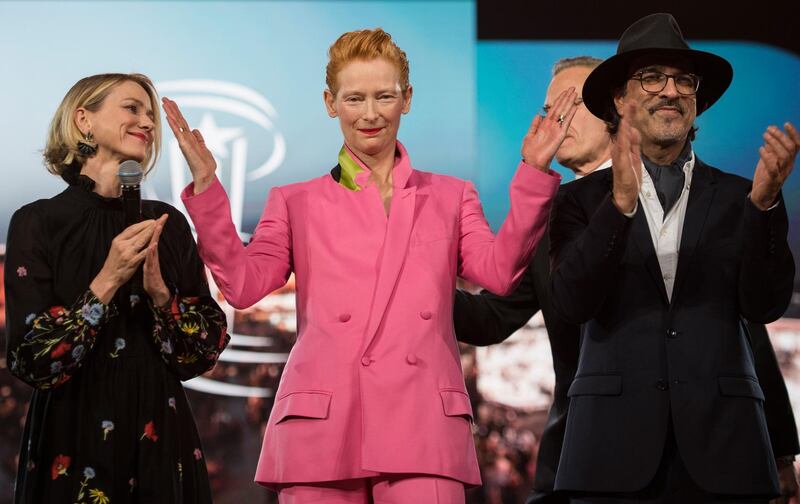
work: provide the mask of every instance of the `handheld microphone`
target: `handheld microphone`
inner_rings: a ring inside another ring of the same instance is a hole
[[[144,173],[140,163],[133,160],[126,160],[121,163],[119,167],[118,176],[121,186],[121,198],[122,202],[125,228],[142,221],[142,214],[140,184],[143,178]],[[140,265],[132,276],[123,292],[124,298],[134,295],[138,296],[143,294],[143,287],[142,270]]]
[[[123,207],[125,227],[142,221],[140,184],[144,174],[141,164],[133,160],[126,160],[120,164],[118,175],[121,186],[121,196]]]

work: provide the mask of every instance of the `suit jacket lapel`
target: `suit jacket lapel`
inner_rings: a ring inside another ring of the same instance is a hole
[[[644,211],[642,201],[638,202],[639,207],[634,217],[634,221],[631,228],[630,237],[641,254],[644,261],[645,267],[655,284],[665,304],[669,304],[669,300],[667,294],[659,262],[657,257],[648,223]]]
[[[630,232],[629,239],[634,244],[634,248],[638,250],[644,262],[645,268],[653,281],[665,305],[669,303],[660,267],[643,207],[643,203],[639,199],[638,206]],[[612,169],[607,169],[606,174],[607,181],[610,191],[613,187],[613,173]]]
[[[395,188],[390,210],[379,270],[365,338],[366,348],[370,345],[382,321],[401,270],[407,256],[411,232],[413,227],[416,202],[416,186],[405,188]]]
[[[710,168],[700,161],[696,160],[692,175],[691,185],[683,227],[675,280],[672,297],[673,304],[685,279],[692,255],[695,250],[711,207],[715,191],[715,182]]]
[[[369,348],[383,320],[388,307],[400,273],[407,256],[411,231],[415,222],[416,194],[417,188],[413,181],[413,172],[407,152],[401,143],[397,141],[397,149],[400,155],[400,159],[393,169],[392,175],[393,193],[376,283],[365,336],[365,349]]]

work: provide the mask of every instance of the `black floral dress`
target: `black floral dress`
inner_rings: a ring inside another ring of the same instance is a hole
[[[170,214],[158,245],[162,275],[174,296],[169,308],[156,308],[142,289],[121,288],[107,306],[89,291],[89,284],[103,266],[113,238],[124,229],[120,200],[104,198],[91,191],[95,182],[81,175],[62,194],[24,206],[12,216],[7,243],[5,274],[8,367],[14,375],[34,387],[21,447],[15,503],[121,504],[126,503],[211,503],[210,488],[200,441],[181,382],[211,369],[228,341],[224,314],[209,294],[202,263],[185,217],[173,207],[157,201],[143,201],[145,219]]]

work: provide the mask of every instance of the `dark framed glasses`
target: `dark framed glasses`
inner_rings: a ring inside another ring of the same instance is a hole
[[[677,93],[685,95],[692,95],[696,93],[699,88],[701,77],[697,75],[689,73],[675,74],[667,74],[662,72],[649,70],[639,72],[630,77],[630,79],[639,81],[644,91],[650,93],[659,93],[665,88],[669,79],[673,79]]]

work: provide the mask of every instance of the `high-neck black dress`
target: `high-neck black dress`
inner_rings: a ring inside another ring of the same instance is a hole
[[[118,199],[106,199],[92,192],[93,181],[81,175],[60,195],[24,206],[12,216],[7,243],[5,273],[8,367],[14,375],[34,387],[21,447],[15,503],[70,503],[95,504],[152,503],[211,503],[211,497],[202,448],[181,382],[211,369],[228,341],[224,314],[209,294],[204,269],[186,220],[179,211],[162,202],[143,201],[144,218],[170,214],[158,244],[162,276],[175,297],[168,308],[156,308],[143,290],[121,288],[106,306],[91,293],[89,286],[104,264],[113,239],[124,229],[122,208]]]

